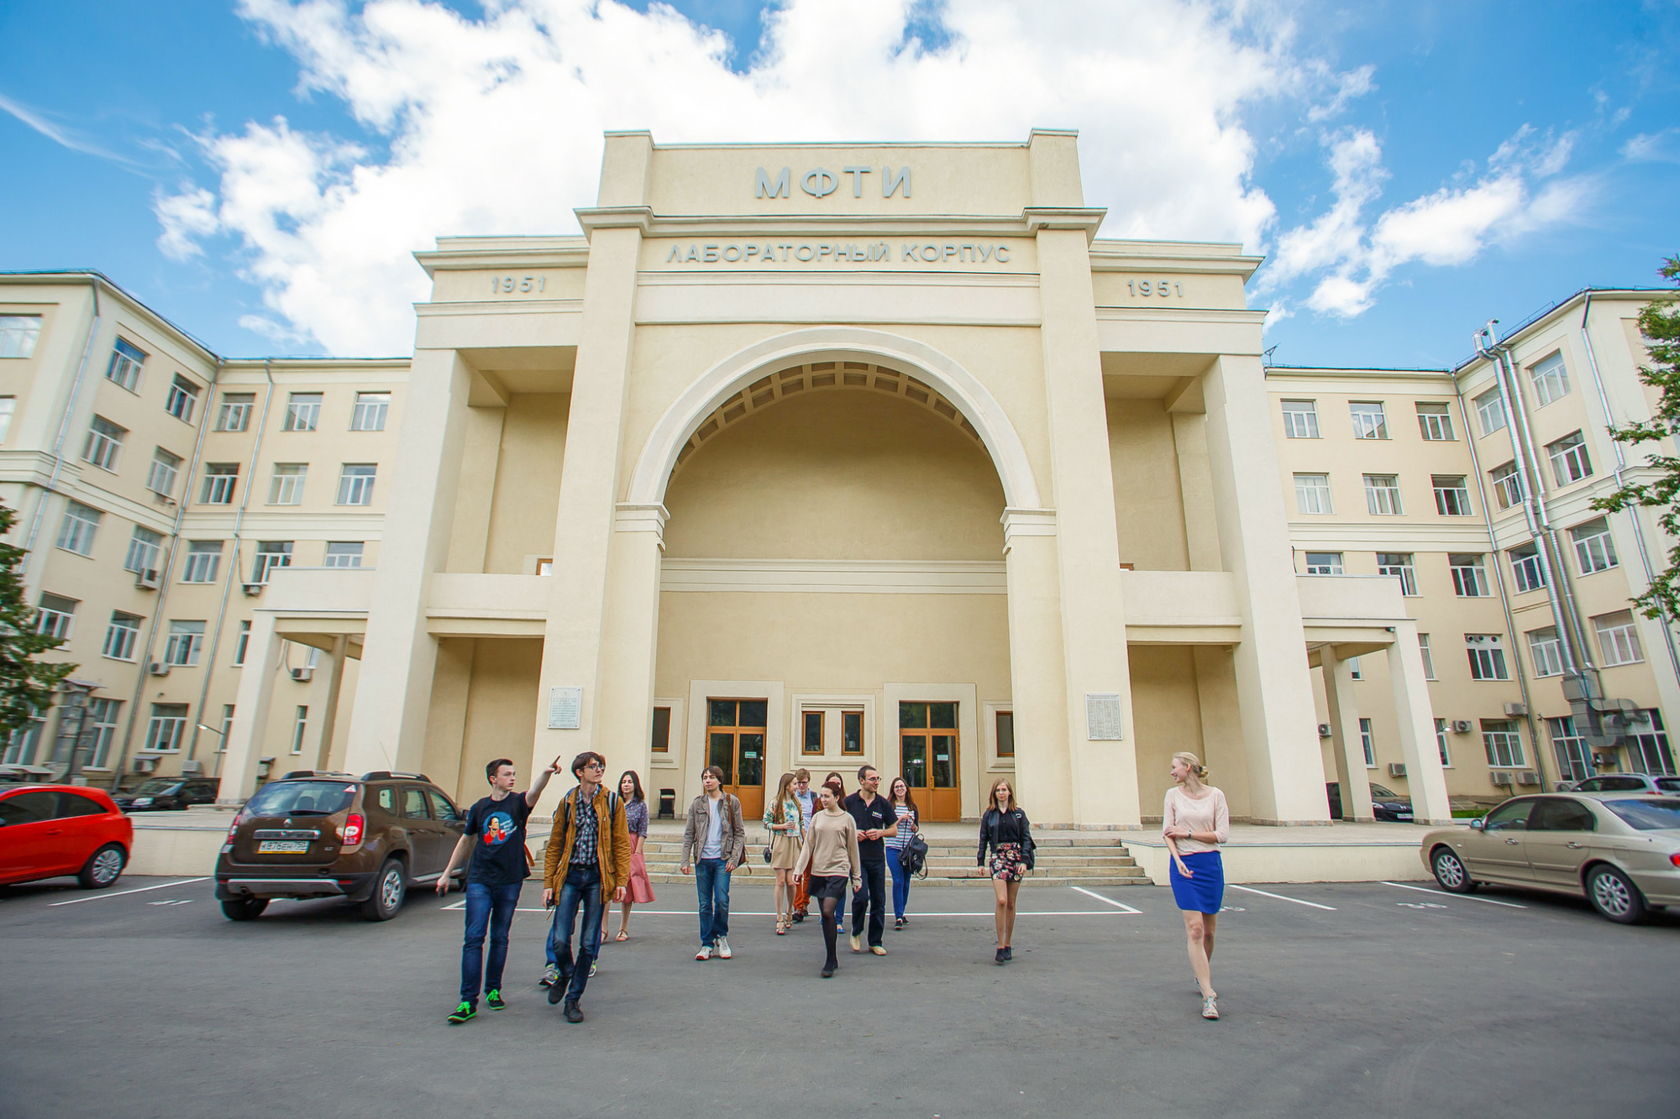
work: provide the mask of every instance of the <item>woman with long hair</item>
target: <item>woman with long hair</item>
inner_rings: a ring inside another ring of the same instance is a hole
[[[626,898],[622,903],[620,921],[615,940],[621,942],[629,939],[628,924],[633,904],[648,904],[656,900],[646,869],[643,849],[647,840],[649,815],[644,792],[638,774],[632,770],[623,772],[619,784],[619,793],[624,806],[632,848]]]
[[[1202,1017],[1217,1021],[1219,1014],[1210,975],[1217,916],[1221,908],[1224,883],[1222,861],[1217,847],[1229,839],[1229,810],[1223,791],[1205,783],[1208,771],[1193,752],[1177,752],[1172,757],[1170,773],[1175,783],[1166,794],[1163,807],[1163,834],[1170,854],[1169,879],[1175,901],[1183,915],[1191,965],[1203,1002]]]
[[[905,913],[911,875],[900,862],[904,845],[916,832],[919,822],[919,813],[906,780],[902,776],[892,780],[888,799],[896,814],[897,826],[893,834],[885,839],[886,857],[892,878],[895,930],[902,930],[909,923]]]
[[[1012,960],[1012,936],[1016,913],[1018,892],[1024,875],[1032,869],[1034,859],[1030,825],[1025,813],[1014,800],[1012,786],[1008,779],[1000,777],[993,782],[988,797],[988,806],[981,819],[977,865],[986,869],[992,879],[996,898],[995,921],[997,940],[995,962],[1000,966]]]
[[[788,772],[781,776],[775,794],[766,807],[763,822],[770,835],[771,866],[775,874],[776,935],[784,935],[792,925],[792,917],[794,888],[790,888],[789,874],[798,864],[805,833],[803,812],[793,789],[796,774]]]
[[[822,978],[830,978],[838,967],[837,953],[838,913],[848,887],[855,892],[862,886],[862,866],[859,853],[856,821],[841,805],[844,789],[839,780],[825,783],[820,793],[822,808],[814,813],[793,877],[796,881],[809,875],[809,896],[819,904],[827,958],[821,973]]]

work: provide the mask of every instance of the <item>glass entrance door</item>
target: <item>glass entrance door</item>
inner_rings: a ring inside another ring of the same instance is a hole
[[[767,718],[767,699],[708,699],[708,741],[707,764],[718,766],[724,773],[724,788],[740,798],[744,821],[761,820],[764,807],[764,766]]]
[[[929,821],[955,821],[961,819],[956,703],[902,702],[900,706],[901,759],[902,773],[921,812],[921,819]]]

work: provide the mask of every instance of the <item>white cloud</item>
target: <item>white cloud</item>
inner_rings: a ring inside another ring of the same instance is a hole
[[[1620,150],[1625,159],[1635,162],[1659,162],[1680,163],[1680,128],[1670,128],[1651,134],[1641,133],[1628,140]]]
[[[203,253],[198,241],[219,231],[222,225],[216,213],[216,197],[206,190],[188,186],[179,194],[165,195],[160,192],[154,200],[154,210],[163,228],[157,242],[160,250],[171,259],[182,261]]]

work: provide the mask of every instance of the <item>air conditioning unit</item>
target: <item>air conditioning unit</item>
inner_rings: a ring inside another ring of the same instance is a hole
[[[1467,734],[1472,732],[1472,722],[1469,720],[1455,720],[1451,722],[1451,728],[1454,733],[1461,734]]]
[[[1405,777],[1407,772],[1405,763],[1388,763],[1388,774],[1392,777]]]
[[[248,596],[256,596],[261,594],[264,584],[260,583],[243,583],[242,587],[244,594]]]
[[[1492,784],[1496,786],[1507,787],[1511,786],[1513,782],[1512,774],[1508,771],[1490,771],[1490,777]]]
[[[161,677],[169,675],[171,669],[171,665],[163,662],[151,662],[148,666],[149,675]]]
[[[1516,773],[1516,785],[1531,786],[1540,784],[1538,774],[1531,771],[1524,771]]]
[[[183,760],[181,767],[181,772],[183,776],[201,776],[204,771],[204,762],[194,759]]]
[[[160,585],[160,573],[155,570],[146,570],[136,574],[136,586],[142,589],[157,590]]]
[[[1504,713],[1508,716],[1515,717],[1524,717],[1528,715],[1528,707],[1525,703],[1517,702],[1506,702],[1503,706]]]
[[[132,761],[132,768],[134,773],[149,774],[155,772],[159,762],[159,758],[154,756],[135,757]]]
[[[1331,724],[1327,723],[1320,723],[1318,726],[1318,734],[1320,738],[1331,738],[1333,735],[1333,729]]]
[[[1592,756],[1593,765],[1597,768],[1602,769],[1613,767],[1616,765],[1617,759],[1615,754],[1611,753],[1594,752]]]
[[[314,668],[309,666],[291,668],[290,673],[293,680],[300,682],[307,682],[312,679]]]

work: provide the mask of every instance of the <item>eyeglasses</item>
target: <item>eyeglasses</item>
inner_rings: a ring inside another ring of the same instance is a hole
[[[604,770],[604,764],[599,762],[591,762],[586,764],[583,768],[593,770]]]

